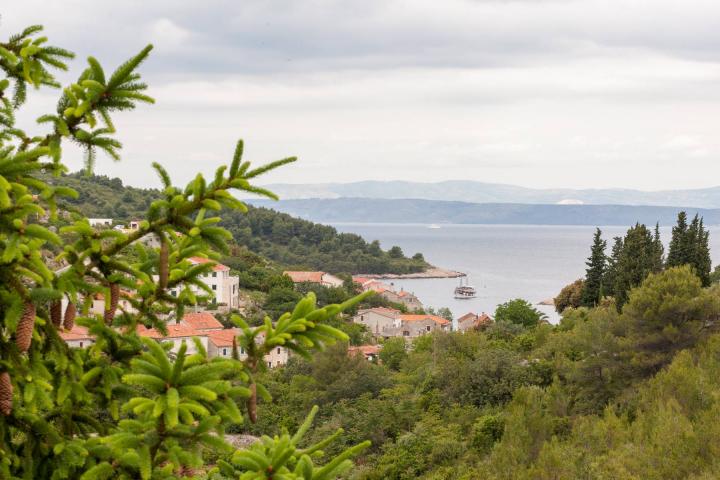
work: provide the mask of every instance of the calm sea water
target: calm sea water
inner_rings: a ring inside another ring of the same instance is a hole
[[[408,256],[420,251],[428,261],[436,266],[466,273],[470,284],[476,287],[478,294],[476,299],[458,300],[453,298],[453,291],[459,279],[436,279],[390,280],[395,286],[415,293],[426,306],[450,308],[456,317],[471,311],[493,313],[497,305],[511,299],[522,298],[534,304],[555,296],[562,287],[584,275],[585,265],[595,228],[586,226],[468,225],[443,225],[438,229],[431,229],[428,225],[406,224],[333,224],[339,231],[356,233],[368,240],[379,240],[385,249],[398,244]],[[713,265],[720,263],[720,226],[709,227]],[[625,227],[601,227],[604,237],[610,245],[614,236],[624,235]],[[537,305],[538,309],[546,313],[553,323],[559,319],[552,307]],[[667,249],[671,231],[669,227],[660,230]]]

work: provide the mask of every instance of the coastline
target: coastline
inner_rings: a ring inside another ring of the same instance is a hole
[[[360,275],[366,278],[379,279],[432,279],[465,277],[467,275],[461,272],[434,267],[432,267],[422,272],[418,272],[405,274],[366,274]]]

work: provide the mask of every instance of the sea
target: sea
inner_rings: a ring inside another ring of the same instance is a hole
[[[338,231],[358,234],[368,241],[379,240],[385,250],[397,244],[408,257],[420,251],[428,262],[438,267],[462,272],[467,275],[467,282],[478,290],[475,299],[455,299],[453,293],[460,279],[412,279],[388,280],[395,288],[413,292],[423,304],[435,308],[448,307],[456,318],[468,312],[493,314],[498,305],[512,299],[523,298],[547,315],[549,322],[558,323],[559,317],[553,307],[538,304],[554,297],[566,285],[584,276],[595,227],[581,226],[495,225],[444,224],[440,225],[403,224],[338,223],[333,225]],[[720,226],[708,227],[713,265],[720,263]],[[610,249],[613,237],[624,235],[628,227],[608,226],[601,229]],[[667,249],[672,227],[661,228],[661,236]]]

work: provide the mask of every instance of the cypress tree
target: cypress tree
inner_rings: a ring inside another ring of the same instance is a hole
[[[657,249],[654,236],[644,224],[637,224],[629,229],[624,239],[621,253],[617,262],[615,275],[614,294],[618,309],[621,309],[628,298],[629,291],[640,284],[649,274],[659,271],[656,262]]]
[[[603,293],[603,276],[607,267],[607,260],[605,252],[607,242],[602,239],[602,234],[601,229],[597,228],[593,238],[593,242],[590,255],[586,262],[587,267],[585,281],[582,296],[582,303],[584,306],[593,307],[598,303]]]
[[[603,279],[603,296],[615,296],[615,286],[617,275],[618,264],[623,247],[623,237],[618,236],[613,239],[614,241],[610,255],[607,259],[607,265]]]
[[[703,219],[696,214],[688,226],[687,221],[687,217],[685,212],[679,212],[677,224],[673,229],[673,236],[670,245],[670,249],[667,261],[667,266],[672,267],[686,265],[690,265],[695,273],[701,280],[704,287],[710,284],[711,261],[709,247],[709,232],[705,229]]]
[[[687,262],[688,254],[687,238],[688,234],[687,216],[686,212],[682,211],[678,214],[676,226],[673,227],[671,240],[669,245],[669,249],[667,259],[667,266],[670,267],[683,265]]]

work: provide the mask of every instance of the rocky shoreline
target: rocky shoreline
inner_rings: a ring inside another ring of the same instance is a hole
[[[362,275],[363,277],[377,279],[430,279],[451,278],[466,277],[465,273],[434,267],[421,272],[402,274],[368,274]]]

